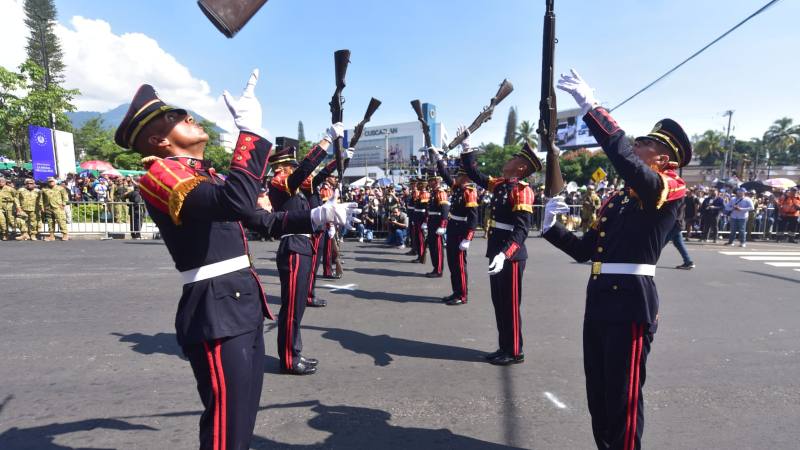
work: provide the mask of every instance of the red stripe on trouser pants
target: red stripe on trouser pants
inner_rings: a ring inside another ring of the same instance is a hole
[[[637,432],[638,407],[639,393],[639,380],[641,355],[642,351],[644,325],[639,325],[633,322],[632,327],[632,336],[631,355],[629,371],[628,401],[626,409],[626,430],[624,444],[624,450],[631,450],[635,448],[635,443]]]
[[[466,251],[460,251],[459,254],[460,269],[461,273],[462,293],[462,301],[465,302],[467,301],[467,284],[466,279],[465,256]]]
[[[308,297],[307,304],[312,304],[312,294],[314,290],[314,286],[316,273],[316,264],[318,256],[318,252],[319,242],[322,235],[312,238],[312,245],[314,253],[313,252],[311,267],[311,272],[309,278],[309,282]]]
[[[290,274],[289,281],[289,294],[288,315],[286,327],[285,360],[287,364],[287,369],[291,369],[293,366],[292,358],[293,338],[293,326],[295,306],[297,270],[299,256],[295,254],[291,254],[289,257],[289,270]]]
[[[226,446],[226,432],[227,426],[226,403],[226,389],[221,357],[220,341],[213,341],[212,347],[209,347],[208,342],[203,342],[208,362],[213,396],[213,426],[212,430],[213,450],[224,450]]]
[[[511,269],[512,271],[512,319],[514,336],[513,337],[513,348],[514,356],[519,356],[519,336],[520,332],[519,325],[519,300],[518,267],[518,262],[513,260]]]

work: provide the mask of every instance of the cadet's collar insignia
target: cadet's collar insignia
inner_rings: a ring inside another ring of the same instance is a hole
[[[176,157],[169,157],[165,159],[174,160],[183,164],[193,169],[199,170],[207,167],[203,160],[185,156],[180,156]]]

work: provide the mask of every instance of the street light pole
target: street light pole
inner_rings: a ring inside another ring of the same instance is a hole
[[[728,119],[727,131],[726,136],[726,144],[727,148],[723,162],[723,165],[720,176],[720,179],[724,179],[726,174],[728,170],[729,159],[731,159],[732,146],[730,144],[730,133],[732,117],[734,110],[727,110],[723,116],[727,115]]]

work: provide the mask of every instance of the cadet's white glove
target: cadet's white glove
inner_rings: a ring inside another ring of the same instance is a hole
[[[585,115],[594,107],[599,106],[599,102],[594,98],[594,91],[580,76],[574,69],[570,69],[571,73],[570,75],[561,74],[561,76],[556,87],[571,94],[581,109],[581,115]]]
[[[507,259],[505,254],[503,252],[499,252],[493,259],[489,265],[488,270],[489,268],[488,274],[491,276],[495,275],[501,272],[503,268],[505,260]]]
[[[443,236],[446,232],[446,228],[440,227],[439,226],[436,230],[436,234],[439,236]]]
[[[421,225],[421,229],[426,232],[427,232],[428,227],[426,223],[422,223]]]
[[[569,213],[569,207],[565,202],[563,196],[555,196],[549,200],[545,207],[542,230],[543,233],[547,232],[556,222],[556,216],[559,214],[565,214]]]
[[[350,159],[354,156],[355,150],[354,148],[350,147],[345,150],[345,157],[346,159]]]
[[[328,226],[327,234],[329,238],[333,238],[335,235],[336,234],[335,229],[333,226]]]
[[[468,250],[471,241],[467,240],[462,240],[459,245],[459,249],[460,251],[464,251]]]
[[[471,134],[468,128],[462,124],[458,127],[457,132],[457,136],[459,136],[465,132],[467,137],[463,140],[461,144],[462,149],[462,153],[467,153],[471,151],[470,148],[469,136]]]
[[[333,197],[322,205],[311,210],[310,213],[312,225],[315,230],[320,230],[330,222],[337,226],[343,226],[348,230],[352,228],[352,224],[359,223],[361,221],[354,216],[362,212],[358,207],[357,203],[336,203],[338,196],[338,190],[335,190]]]
[[[344,126],[341,122],[337,122],[329,127],[326,131],[326,135],[322,139],[329,142],[329,143],[333,143],[336,139],[344,136]]]
[[[253,133],[263,137],[267,136],[266,130],[262,128],[262,109],[259,101],[255,96],[254,91],[259,75],[259,70],[254,68],[239,100],[234,99],[226,89],[223,93],[223,97],[228,109],[232,115],[236,126],[240,131]]]
[[[442,157],[443,152],[442,149],[437,148],[433,146],[427,148],[431,160],[435,161],[439,161]]]

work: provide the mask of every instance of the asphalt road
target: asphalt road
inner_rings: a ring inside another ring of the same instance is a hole
[[[485,241],[477,238],[469,252],[471,303],[456,307],[441,305],[437,298],[449,294],[448,278],[433,280],[420,276],[431,267],[409,263],[401,251],[376,244],[345,243],[345,278],[334,282],[319,280],[318,295],[330,301],[327,308],[306,311],[303,333],[306,355],[321,359],[319,373],[309,377],[279,376],[274,329],[268,325],[266,375],[253,448],[322,449],[593,449],[582,371],[581,330],[585,284],[589,270],[537,238],[528,239],[530,258],[524,280],[523,316],[525,364],[499,368],[481,362],[481,356],[497,346],[486,272]],[[200,406],[191,371],[175,342],[173,322],[181,281],[160,241],[74,241],[62,243],[2,242],[0,250],[0,449],[195,449]],[[673,247],[666,248],[656,276],[661,295],[661,323],[650,354],[645,392],[645,449],[795,449],[800,441],[800,271],[722,253],[722,246],[693,244],[689,247],[698,267],[690,272],[671,269],[681,261]],[[253,243],[256,263],[273,305],[279,302],[273,243]],[[800,251],[800,245],[750,244],[746,252]]]

